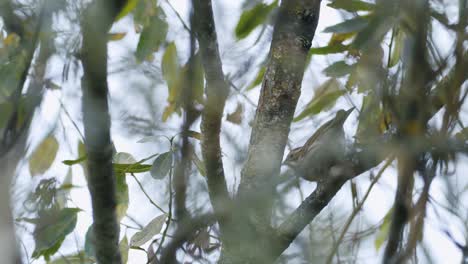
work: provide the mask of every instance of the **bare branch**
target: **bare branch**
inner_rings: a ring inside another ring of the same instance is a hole
[[[96,258],[98,263],[121,263],[121,259],[118,246],[119,232],[119,227],[116,216],[116,184],[112,165],[113,147],[110,132],[110,120],[108,102],[107,67],[107,33],[120,9],[127,1],[110,1],[95,1],[88,6],[82,21],[83,42],[82,46],[81,57],[83,68],[82,86],[83,96],[82,101],[85,142],[88,159],[88,185],[91,195],[93,212]]]
[[[212,4],[211,0],[192,0],[194,11],[194,23],[196,35],[199,41],[205,75],[207,83],[206,92],[207,100],[203,111],[201,128],[202,132],[202,153],[206,168],[207,179],[211,203],[216,213],[220,213],[224,211],[230,199],[225,180],[220,143],[220,137],[222,118],[225,102],[229,92],[229,86],[225,80],[220,56],[218,46],[217,34],[213,16]]]

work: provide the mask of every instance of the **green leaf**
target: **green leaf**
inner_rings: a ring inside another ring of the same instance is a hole
[[[151,174],[154,179],[162,179],[167,175],[170,170],[172,166],[173,159],[172,154],[173,153],[169,151],[158,156],[155,160],[152,166],[151,170]]]
[[[77,213],[82,210],[75,208],[65,208],[61,210],[51,209],[39,213],[38,222],[33,233],[35,244],[35,249],[32,255],[35,259],[40,256],[44,256],[47,260],[52,255],[57,252],[66,236],[74,230],[77,222]]]
[[[323,32],[328,33],[348,33],[362,30],[363,29],[369,24],[369,20],[368,17],[360,16],[358,16],[353,18],[337,24],[326,28]]]
[[[175,104],[179,98],[181,78],[180,77],[180,67],[178,61],[177,50],[176,46],[174,42],[171,42],[167,47],[162,59],[162,74],[168,86],[168,94],[169,92],[168,100],[169,104],[175,106]],[[175,112],[176,108],[173,109]]]
[[[108,40],[111,41],[116,41],[121,40],[126,36],[126,32],[121,32],[119,33],[109,33],[108,36]]]
[[[393,208],[391,208],[384,217],[382,225],[381,225],[374,241],[374,245],[377,251],[378,251],[386,240],[387,240],[390,226],[391,222],[391,217],[393,212]]]
[[[115,173],[116,183],[116,201],[117,205],[116,208],[117,218],[120,223],[121,220],[126,214],[128,208],[129,202],[129,196],[128,185],[126,181],[126,178],[124,173]]]
[[[359,31],[352,44],[353,49],[365,49],[369,47],[373,48],[380,44],[383,39],[390,29],[394,27],[398,20],[395,16],[372,16],[367,25],[360,31]]]
[[[117,16],[116,15],[115,21],[117,21],[124,17],[132,11],[136,6],[139,1],[140,0],[127,0],[127,1],[126,5],[125,5]]]
[[[262,66],[258,72],[253,82],[248,86],[246,90],[248,91],[251,90],[261,84],[263,80],[266,70],[266,66]]]
[[[87,257],[86,256],[84,251],[80,251],[79,253],[71,255],[62,256],[53,260],[49,262],[46,263],[48,264],[94,264],[96,261],[94,259]]]
[[[292,121],[296,122],[301,120],[306,117],[320,113],[321,111],[334,105],[337,99],[347,92],[343,88],[342,90],[341,84],[335,79],[333,78],[328,80],[318,88],[317,88],[313,98],[307,105],[305,109]]]
[[[62,184],[57,190],[56,198],[60,208],[65,208],[67,201],[68,196],[70,192],[71,187],[69,186],[73,186],[72,183],[72,172],[71,168],[68,168],[68,171]]]
[[[195,100],[201,104],[203,104],[204,100],[203,98],[205,81],[204,78],[204,69],[202,63],[201,56],[199,52],[195,53],[181,69],[179,78],[185,82],[190,82],[190,86],[193,92],[192,96],[194,101]],[[191,66],[193,71],[194,72],[189,72]]]
[[[121,241],[119,245],[119,249],[122,261],[122,264],[126,264],[128,261],[129,245],[128,239],[126,235],[125,235]]]
[[[277,0],[268,5],[263,3],[258,4],[251,9],[247,10],[243,12],[239,20],[235,29],[235,34],[238,39],[242,39],[246,37],[258,26],[266,22],[270,14],[278,5],[278,1]]]
[[[338,61],[327,67],[324,71],[325,74],[330,77],[334,77],[336,78],[344,76],[352,72],[354,68],[354,65],[350,65],[343,61]]]
[[[166,16],[161,8],[157,8],[157,14],[151,17],[149,24],[144,27],[141,33],[137,47],[135,55],[138,61],[142,61],[146,59],[153,53],[158,51],[161,45],[165,42],[168,30],[168,25],[166,20]]]
[[[55,159],[59,146],[57,141],[53,135],[51,135],[44,139],[40,145],[36,149],[31,156],[29,160],[29,170],[32,176],[45,173],[50,167]]]
[[[150,171],[152,167],[152,165],[146,164],[137,163],[131,164],[122,164],[114,163],[113,166],[116,173],[142,173]]]
[[[186,132],[188,133],[187,135],[188,137],[193,138],[199,140],[201,140],[202,136],[203,135],[199,132],[194,131],[190,130]]]
[[[63,160],[62,163],[66,165],[70,166],[81,163],[81,162],[86,160],[87,158],[87,156],[82,156],[84,157],[81,157],[75,160]]]
[[[0,130],[6,126],[12,112],[13,108],[12,103],[10,102],[4,102],[0,103]]]
[[[375,4],[362,1],[358,0],[334,0],[334,1],[328,4],[328,6],[337,9],[342,9],[350,12],[365,11],[371,11],[375,9]]]
[[[195,152],[196,151],[193,151],[192,156],[192,160],[195,165],[197,168],[200,174],[204,177],[206,177],[206,168],[204,162],[199,158]]]
[[[140,231],[134,234],[130,240],[130,246],[133,247],[139,247],[147,242],[152,239],[155,235],[159,234],[164,224],[167,217],[167,214],[163,214],[159,216],[158,216],[151,221]]]
[[[401,29],[397,31],[394,38],[394,44],[391,53],[390,61],[388,67],[392,67],[396,65],[399,62],[404,43],[404,33]]]
[[[85,255],[90,258],[94,258],[95,256],[95,243],[94,228],[94,224],[90,225],[86,233],[85,238],[85,245],[84,247]]]
[[[349,46],[350,45],[344,45],[340,43],[337,43],[337,44],[325,46],[323,47],[312,48],[310,49],[309,54],[318,55],[332,54],[337,53],[341,53],[348,50]]]

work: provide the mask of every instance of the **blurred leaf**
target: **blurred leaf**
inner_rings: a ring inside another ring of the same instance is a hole
[[[1,129],[4,128],[6,126],[12,112],[13,108],[11,102],[2,102],[4,103],[0,103],[0,131],[4,131]]]
[[[319,87],[317,88],[313,98],[307,105],[305,109],[292,121],[296,122],[301,120],[306,117],[320,113],[321,111],[334,105],[337,99],[347,92],[343,88],[342,90],[341,84],[335,79],[333,78],[328,80]]]
[[[121,241],[119,245],[119,249],[122,261],[122,264],[126,264],[128,261],[129,245],[129,244],[126,234]]]
[[[388,67],[392,67],[396,65],[399,62],[401,54],[403,48],[404,40],[404,32],[400,29],[401,30],[397,30],[397,32],[395,34],[393,47],[391,53],[390,62],[388,66]]]
[[[117,16],[116,15],[115,21],[117,21],[124,17],[132,11],[136,6],[139,1],[140,0],[127,0],[126,4],[122,9]]]
[[[278,5],[278,0],[277,0],[272,3],[268,5],[263,3],[260,3],[256,5],[251,9],[244,11],[241,16],[239,20],[235,29],[235,34],[238,39],[242,39],[246,37],[258,26],[266,22],[269,15]]]
[[[328,6],[337,9],[342,9],[350,12],[365,11],[370,11],[374,10],[375,6],[375,4],[362,1],[358,0],[335,0],[328,4]]]
[[[206,177],[206,168],[204,162],[199,158],[195,152],[196,151],[193,151],[191,157],[193,162],[197,168],[200,174],[204,177]]]
[[[327,67],[324,71],[325,74],[330,77],[336,77],[336,78],[345,76],[353,71],[355,65],[350,65],[343,61],[338,61]]]
[[[163,136],[157,135],[159,136],[151,136],[145,137],[137,141],[137,143],[142,143],[155,142],[159,142],[160,140],[166,138]]]
[[[149,223],[140,231],[134,234],[130,240],[130,246],[133,247],[139,247],[147,242],[152,239],[155,235],[159,234],[164,224],[167,217],[167,214],[163,214],[155,218]]]
[[[121,32],[119,33],[109,33],[108,36],[108,40],[111,41],[118,41],[122,39],[126,36],[126,32]]]
[[[169,105],[165,107],[165,108],[162,115],[162,121],[165,122],[166,122],[170,115],[172,115],[175,111],[176,113],[176,104],[174,103],[169,103]]]
[[[186,80],[185,83],[190,83],[189,89],[191,89],[193,93],[193,99],[202,104],[204,103],[203,98],[205,80],[204,79],[204,70],[201,58],[201,56],[198,52],[192,56],[182,68],[180,72],[180,79]],[[193,71],[191,74],[189,71],[191,65]],[[192,74],[192,76],[189,75]]]
[[[117,172],[115,173],[116,183],[116,204],[117,202],[116,210],[117,218],[120,223],[121,220],[126,214],[128,208],[129,202],[129,197],[128,186],[126,180],[125,174],[121,172]]]
[[[42,141],[42,142],[36,149],[31,156],[29,160],[29,170],[32,176],[45,173],[50,167],[54,161],[59,147],[58,143],[54,136],[50,135]]]
[[[332,46],[337,44],[341,44],[345,41],[355,36],[356,34],[356,32],[350,32],[348,33],[333,33],[328,43],[329,46]]]
[[[202,136],[202,134],[198,132],[190,130],[188,132],[188,137],[195,138],[193,139],[201,140]]]
[[[152,167],[152,165],[136,163],[130,164],[122,164],[114,163],[113,166],[116,173],[142,173],[150,171]]]
[[[158,156],[155,160],[152,166],[151,170],[151,174],[154,179],[163,179],[169,172],[172,166],[173,160],[172,153],[173,152],[169,151]]]
[[[365,28],[369,23],[369,18],[367,17],[362,16],[358,16],[353,18],[329,27],[325,28],[323,32],[328,33],[344,33],[357,32]]]
[[[95,225],[91,224],[88,229],[85,236],[85,245],[84,247],[85,255],[90,258],[94,258],[95,256],[95,241],[94,230],[94,226]]]
[[[94,259],[87,257],[86,256],[84,251],[80,251],[79,253],[71,255],[61,256],[49,262],[46,263],[48,264],[94,264],[96,261]]]
[[[44,87],[45,85],[46,89],[53,90],[60,90],[61,88],[61,86],[52,81],[50,78],[48,78],[44,80]]]
[[[363,143],[374,138],[380,134],[380,119],[382,115],[382,110],[378,101],[373,92],[371,92],[364,96],[360,113],[359,118],[359,122],[355,137],[357,142]]]
[[[167,120],[168,117],[178,109],[178,101],[180,96],[181,88],[181,75],[179,63],[178,64],[177,49],[175,43],[171,42],[167,47],[162,59],[162,73],[164,78],[167,83],[168,87],[168,98],[167,100],[169,104],[166,108],[163,113],[163,121]]]
[[[68,168],[68,171],[66,176],[61,186],[57,189],[57,193],[56,197],[57,201],[58,204],[61,209],[66,207],[67,198],[68,198],[72,184],[72,172],[71,168]]]
[[[468,128],[463,128],[462,130],[455,134],[455,138],[458,140],[463,141],[468,141]]]
[[[66,236],[74,230],[77,222],[77,213],[82,210],[76,208],[65,208],[60,210],[50,209],[40,212],[38,216],[38,222],[34,230],[33,235],[35,242],[35,249],[32,255],[33,258],[37,258],[43,256],[47,259],[52,255],[57,252]]]
[[[63,160],[62,163],[66,165],[70,166],[81,163],[81,162],[86,160],[87,158],[87,156],[82,156],[84,157],[81,157],[75,160]]]
[[[262,83],[266,70],[266,66],[262,66],[259,70],[253,82],[248,86],[246,90],[248,91],[251,90]]]
[[[114,164],[115,163],[122,164],[133,164],[137,162],[133,156],[129,153],[123,152],[119,152],[117,153],[116,153],[113,159]]]
[[[238,125],[242,123],[243,105],[239,103],[238,103],[235,111],[229,114],[227,114],[226,120],[230,122]]]
[[[380,44],[383,39],[390,29],[393,28],[397,20],[397,18],[390,15],[391,9],[388,16],[372,16],[369,21],[368,24],[363,27],[358,33],[351,46],[355,49],[365,49],[368,47],[373,48]]]
[[[168,25],[166,20],[166,16],[161,8],[157,8],[157,14],[151,17],[149,24],[144,27],[141,33],[137,47],[135,55],[138,61],[142,61],[148,58],[153,52],[157,52],[162,44],[165,42],[168,29]]]
[[[341,53],[347,50],[348,50],[349,46],[348,45],[344,45],[340,43],[336,44],[322,47],[312,48],[310,49],[309,54],[318,55],[332,54],[337,53]]]
[[[377,251],[378,251],[385,241],[387,240],[390,226],[391,222],[391,217],[393,212],[393,208],[391,208],[384,217],[382,225],[381,225],[374,241],[374,245]]]

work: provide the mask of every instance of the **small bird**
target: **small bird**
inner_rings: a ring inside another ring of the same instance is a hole
[[[354,109],[354,107],[346,111],[344,110],[339,110],[334,118],[323,125],[311,136],[303,146],[294,149],[289,152],[283,164],[287,165],[295,172],[297,176],[301,177],[309,181],[319,181],[328,175],[331,168],[339,163],[344,158],[345,152],[345,135],[343,129],[343,124]]]

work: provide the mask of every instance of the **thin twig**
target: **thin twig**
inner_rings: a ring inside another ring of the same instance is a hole
[[[180,21],[183,26],[187,31],[191,32],[191,30],[182,18],[181,16],[174,7],[168,0],[165,0],[165,1],[176,15],[177,17]]]
[[[141,183],[140,182],[132,172],[131,174],[132,176],[135,180],[144,194],[147,198],[151,204],[161,211],[162,213],[167,214],[166,211],[156,204],[148,194],[145,190]]]
[[[147,264],[150,264],[157,255],[161,250],[164,243],[165,239],[167,236],[167,232],[170,226],[172,215],[172,203],[173,199],[172,184],[172,178],[173,170],[172,166],[171,166],[169,174],[169,180],[168,184],[169,192],[169,207],[168,216],[165,229],[164,230],[161,239],[161,241],[153,257],[149,259],[148,260]],[[172,147],[172,140],[171,142],[171,149]]]
[[[67,117],[73,125],[76,130],[79,134],[81,138],[81,139],[84,143],[84,135],[83,135],[75,121],[73,119],[60,98],[57,98],[58,102],[59,101],[61,109],[62,109]]]
[[[339,245],[340,245],[343,240],[344,236],[348,230],[352,222],[358,213],[359,213],[368,197],[375,184],[377,183],[383,174],[383,173],[387,168],[393,162],[394,158],[390,158],[380,170],[377,175],[372,181],[367,190],[364,196],[353,211],[352,213],[346,222],[342,231],[337,241],[334,245],[331,252],[327,258],[326,264],[327,263],[328,264],[332,263],[333,258],[336,253],[337,253]]]

